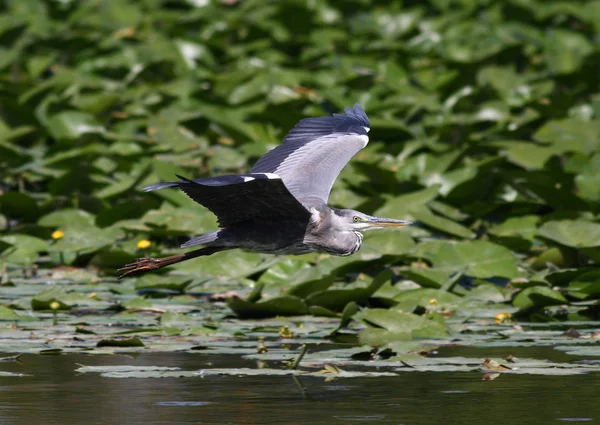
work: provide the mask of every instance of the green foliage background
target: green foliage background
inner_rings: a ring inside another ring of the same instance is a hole
[[[134,288],[169,288],[183,291],[214,290],[256,286],[249,299],[230,303],[241,316],[308,313],[328,315],[344,310],[349,318],[356,304],[406,311],[438,302],[439,308],[468,308],[464,300],[511,304],[528,318],[543,320],[597,318],[600,291],[600,43],[600,1],[482,0],[376,1],[154,0],[64,1],[6,0],[0,7],[0,260],[9,271],[36,263],[45,268],[67,265],[95,267],[101,276],[114,276],[116,268],[139,256],[167,254],[188,237],[215,229],[215,217],[176,191],[140,192],[145,185],[172,179],[175,172],[190,177],[245,172],[302,117],[330,114],[358,102],[365,108],[372,122],[371,143],[342,172],[332,192],[331,204],[418,222],[422,225],[368,236],[359,254],[346,258],[312,255],[290,258],[228,252],[180,265],[167,276],[153,275],[134,280]],[[385,310],[373,309],[364,321],[394,334]],[[136,248],[142,238],[153,242],[146,250]],[[65,236],[54,242],[50,234],[59,228]],[[272,304],[256,303],[262,293]]]

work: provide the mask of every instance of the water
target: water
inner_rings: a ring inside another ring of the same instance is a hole
[[[136,357],[64,355],[60,356],[22,355],[21,363],[7,362],[0,363],[0,370],[30,374],[25,377],[0,377],[0,425],[64,425],[68,424],[111,425],[253,424],[420,424],[499,424],[503,425],[577,422],[600,423],[600,375],[554,376],[503,375],[492,381],[483,381],[480,373],[405,373],[397,377],[340,379],[327,382],[322,378],[282,376],[270,377],[260,376],[252,377],[218,376],[188,378],[142,379],[109,379],[94,373],[79,374],[74,371],[79,365],[149,365],[176,366],[188,371],[209,367],[256,367],[256,363],[233,356],[214,356],[199,354],[166,353],[141,355]]]

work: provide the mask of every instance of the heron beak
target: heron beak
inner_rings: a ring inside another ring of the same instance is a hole
[[[375,227],[397,227],[411,225],[412,222],[401,220],[386,218],[375,217],[371,217],[369,222],[370,226]]]

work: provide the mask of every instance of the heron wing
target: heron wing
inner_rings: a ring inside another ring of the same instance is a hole
[[[317,197],[326,203],[331,189],[335,180],[343,168],[352,157],[368,143],[369,120],[361,106],[357,104],[352,108],[346,108],[344,114],[335,114],[330,117],[307,118],[300,121],[288,134],[281,145],[272,150],[262,157],[251,170],[252,173],[273,173],[279,175],[290,192],[299,199]]]
[[[168,187],[178,187],[193,200],[206,207],[217,216],[220,227],[227,227],[240,222],[251,219],[271,219],[282,218],[302,220],[306,220],[310,217],[310,213],[288,190],[280,177],[276,175],[267,173],[252,173],[243,175],[231,175],[197,179],[192,180],[179,176],[180,181],[161,183],[146,187],[144,191],[151,191]]]

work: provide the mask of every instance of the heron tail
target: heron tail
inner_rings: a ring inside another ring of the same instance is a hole
[[[176,255],[156,259],[154,258],[139,258],[134,262],[126,265],[117,271],[123,273],[117,278],[120,280],[125,277],[137,274],[140,274],[155,270],[174,264],[201,256],[206,256],[230,248],[226,247],[205,247],[196,250]]]

